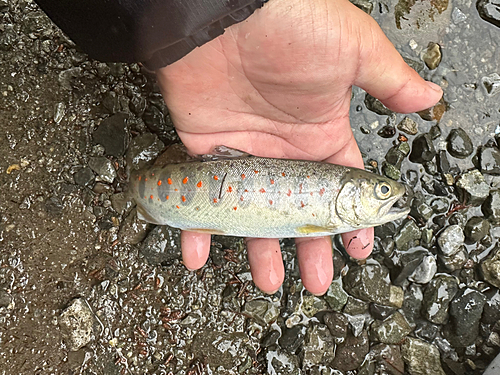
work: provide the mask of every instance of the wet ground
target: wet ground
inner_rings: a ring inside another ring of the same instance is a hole
[[[497,263],[498,217],[496,195],[500,170],[495,137],[500,131],[500,53],[500,28],[480,18],[474,2],[374,2],[372,13],[405,58],[412,63],[422,76],[444,87],[446,111],[439,120],[424,115],[376,114],[362,91],[355,88],[350,119],[368,166],[412,184],[422,204],[413,204],[412,219],[378,229],[378,246],[366,265],[354,264],[335,244],[336,280],[326,297],[313,297],[301,288],[292,242],[282,244],[287,273],[284,287],[273,296],[262,295],[251,282],[244,245],[239,239],[215,237],[209,263],[198,272],[189,272],[180,264],[179,231],[142,224],[121,194],[126,185],[126,166],[142,157],[150,161],[166,146],[178,141],[154,80],[136,64],[105,64],[90,60],[48,20],[32,1],[0,0],[0,374],[387,374],[480,374],[500,350],[500,301]],[[438,43],[443,58],[437,69],[429,69],[422,60],[430,42]],[[466,170],[479,169],[486,180],[475,179],[467,188],[459,183]],[[471,139],[471,151],[460,132],[456,148],[450,146],[449,132],[461,126]],[[439,156],[421,159],[430,142]],[[484,166],[484,144],[493,162]],[[381,284],[372,285],[368,276],[375,274]],[[405,117],[415,121],[406,127],[399,125]],[[390,158],[386,154],[395,144],[397,149]],[[449,298],[433,298],[444,290]],[[430,134],[423,142],[414,140],[425,134]],[[411,145],[411,157],[403,152]],[[383,334],[392,326],[392,336]]]

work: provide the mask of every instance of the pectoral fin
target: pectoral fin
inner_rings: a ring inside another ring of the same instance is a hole
[[[206,233],[218,235],[225,235],[225,232],[224,232],[220,230],[205,228],[188,228],[190,229],[185,229],[185,230],[193,232],[202,233]]]
[[[335,228],[329,227],[318,226],[316,225],[309,224],[296,228],[296,232],[303,234],[326,233],[333,233],[334,229]]]

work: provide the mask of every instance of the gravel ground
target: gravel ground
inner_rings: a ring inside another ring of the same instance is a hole
[[[334,243],[335,280],[325,297],[315,297],[302,289],[292,241],[282,241],[286,272],[285,285],[273,296],[262,295],[251,282],[244,244],[240,239],[214,236],[209,264],[197,272],[188,272],[180,262],[179,231],[138,221],[133,206],[125,197],[127,166],[149,163],[167,146],[179,142],[154,79],[137,64],[107,64],[90,60],[29,0],[0,0],[0,374],[392,374],[481,374],[500,351],[500,249],[498,245],[500,216],[500,102],[500,15],[492,1],[420,2],[358,2],[358,6],[372,14],[405,58],[422,76],[444,87],[444,101],[427,113],[404,115],[392,113],[355,87],[350,118],[368,168],[406,182],[415,191],[410,219],[376,228],[376,249],[368,261],[357,263],[347,256],[336,237]]]

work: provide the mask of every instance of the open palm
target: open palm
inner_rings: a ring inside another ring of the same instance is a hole
[[[223,35],[195,50],[179,61],[157,72],[159,83],[179,136],[190,151],[197,154],[207,154],[216,146],[223,145],[259,156],[297,159],[322,160],[333,163],[363,168],[363,162],[349,124],[349,110],[352,84],[358,85],[397,112],[411,112],[430,107],[443,95],[439,88],[422,80],[417,73],[407,66],[373,19],[345,0],[272,0],[245,21],[230,27]],[[302,280],[306,288],[314,294],[323,294],[328,288],[334,275],[329,237],[297,239],[297,252]],[[247,239],[248,255],[254,281],[263,291],[273,293],[283,282],[284,273],[279,244],[276,239]],[[182,244],[184,264],[191,269],[197,269],[207,261],[210,245],[210,235],[183,231]],[[357,258],[367,257],[373,248],[373,228],[342,235],[349,255]]]

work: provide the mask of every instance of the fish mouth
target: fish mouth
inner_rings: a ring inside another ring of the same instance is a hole
[[[384,217],[391,221],[392,221],[405,217],[409,214],[410,210],[410,207],[398,207],[392,206],[387,212]]]

